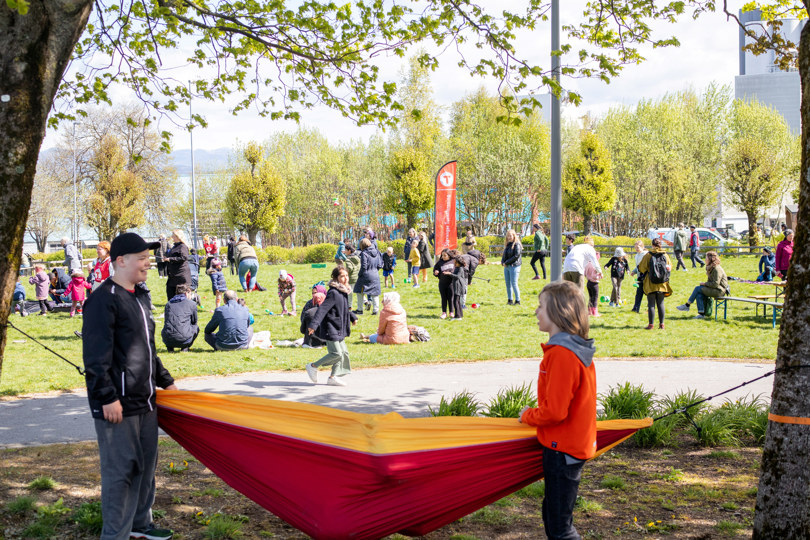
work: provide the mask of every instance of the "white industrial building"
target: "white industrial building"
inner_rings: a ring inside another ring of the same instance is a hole
[[[801,86],[798,70],[783,71],[775,63],[775,55],[773,50],[757,56],[742,48],[752,41],[741,28],[739,32],[739,75],[735,77],[735,99],[750,101],[757,101],[774,109],[784,117],[795,136],[801,132],[800,104],[801,100]],[[716,211],[705,218],[705,226],[728,227],[740,232],[748,229],[748,220],[746,215],[735,207],[725,204],[722,190],[722,186],[718,186],[718,203]],[[784,206],[795,203],[787,192],[778,204],[765,212],[758,221],[762,222],[767,226],[776,226],[785,220]],[[797,19],[783,19],[780,31],[788,40],[798,44],[805,21]],[[757,33],[762,33],[761,11],[757,10],[746,12],[740,12],[740,20],[748,28]]]

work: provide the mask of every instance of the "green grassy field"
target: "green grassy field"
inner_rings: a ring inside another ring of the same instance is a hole
[[[547,281],[535,281],[526,257],[520,279],[522,306],[507,306],[502,267],[494,265],[479,268],[477,275],[492,281],[475,280],[469,291],[464,321],[439,320],[440,302],[436,278],[430,278],[427,285],[415,290],[402,282],[405,276],[404,264],[395,271],[396,281],[410,323],[426,327],[432,337],[431,342],[387,347],[360,343],[359,333],[374,333],[378,318],[364,314],[348,341],[353,368],[418,363],[487,360],[539,356],[544,335],[538,332],[533,314],[537,295]],[[675,293],[667,301],[667,329],[646,331],[646,298],[640,315],[630,312],[635,291],[630,278],[624,280],[623,295],[628,304],[615,309],[601,303],[602,318],[592,319],[591,337],[595,337],[598,357],[705,357],[770,359],[775,356],[778,334],[769,320],[755,317],[753,304],[731,304],[727,321],[692,320],[696,309],[684,314],[674,308],[685,301],[695,284],[706,279],[702,269],[685,272],[673,272],[672,284]],[[283,348],[213,353],[200,336],[189,353],[168,354],[159,337],[163,319],[157,317],[158,353],[175,377],[227,374],[253,371],[302,369],[304,364],[320,357],[323,351]],[[73,368],[10,328],[0,383],[0,396],[83,387],[83,380]],[[72,333],[81,329],[82,320],[61,313],[47,316],[12,317],[14,324],[76,363],[81,364],[82,341]],[[269,291],[249,294],[247,304],[256,317],[255,330],[270,330],[273,341],[300,338],[298,317],[269,316],[265,310],[280,312],[275,285],[280,266],[262,266],[258,278]],[[315,270],[308,265],[285,265],[297,277],[299,309],[309,296],[309,286],[320,280],[327,280],[331,267]],[[725,258],[722,262],[729,275],[754,280],[758,257]],[[165,303],[165,283],[153,270],[147,282],[159,317]],[[213,303],[208,276],[200,275],[200,289],[205,309],[200,311],[200,327],[208,322]],[[773,294],[773,287],[732,283],[732,295]],[[610,295],[610,281],[606,278],[600,286],[600,294]],[[225,270],[229,286],[238,290],[238,280]],[[24,282],[31,298],[34,290]],[[468,309],[472,303],[480,304],[477,309]]]

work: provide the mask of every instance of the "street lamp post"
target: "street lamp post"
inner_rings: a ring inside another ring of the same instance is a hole
[[[550,218],[551,248],[551,267],[550,272],[552,282],[561,279],[562,273],[562,200],[561,173],[561,134],[560,111],[560,97],[552,92],[551,103],[551,197]],[[559,85],[560,79],[560,56],[556,54],[560,49],[560,33],[559,0],[552,0],[551,11],[552,30],[551,35],[551,52],[552,77]]]
[[[72,232],[71,234],[74,245],[78,245],[78,221],[77,198],[77,167],[76,144],[76,122],[74,122],[72,129],[72,139],[73,161],[73,207],[74,205],[73,214]]]
[[[193,219],[192,228],[193,246],[196,252],[198,248],[197,213],[196,210],[196,194],[195,171],[193,136],[193,116],[191,98],[191,83],[189,80],[189,110],[190,120],[189,124],[190,142],[191,166],[192,201],[192,209],[193,213],[192,218]]]

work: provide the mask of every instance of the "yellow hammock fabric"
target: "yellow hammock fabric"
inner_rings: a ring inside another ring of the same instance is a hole
[[[363,539],[379,538],[396,532],[421,536],[470,513],[542,478],[542,453],[534,428],[510,419],[475,417],[450,417],[404,418],[396,413],[369,415],[314,405],[253,397],[182,391],[158,391],[160,426],[201,462],[230,485],[293,526],[315,538],[332,539],[358,538]],[[597,456],[653,423],[648,418],[640,420],[617,420],[597,422]]]

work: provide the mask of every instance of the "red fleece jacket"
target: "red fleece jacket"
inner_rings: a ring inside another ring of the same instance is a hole
[[[596,448],[596,377],[594,364],[585,367],[576,355],[567,348],[561,346],[542,344],[544,355],[540,367],[538,382],[538,407],[526,410],[521,418],[522,422],[537,427],[537,436],[540,443],[545,447],[563,452],[579,459],[589,459],[594,456]]]

